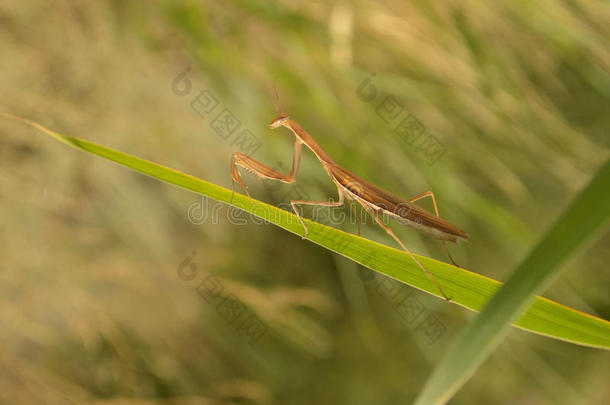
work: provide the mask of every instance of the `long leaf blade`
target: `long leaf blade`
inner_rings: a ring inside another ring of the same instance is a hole
[[[22,121],[46,133],[62,143],[107,159],[138,172],[233,206],[274,224],[292,233],[300,236],[303,230],[295,216],[287,211],[236,193],[232,203],[230,190],[155,163],[77,138],[59,134],[29,120],[0,112],[1,116]],[[438,292],[432,283],[405,252],[305,219],[309,230],[308,240],[346,257],[362,265],[438,297]],[[541,297],[535,297],[534,302],[513,325],[535,333],[586,346],[610,349],[610,322],[575,310]],[[500,287],[501,283],[476,273],[454,267],[427,257],[416,255],[437,280],[442,287],[452,298],[452,302],[474,311],[479,311]]]

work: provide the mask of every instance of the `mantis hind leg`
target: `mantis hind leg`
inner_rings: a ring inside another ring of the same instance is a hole
[[[446,301],[451,301],[451,299],[447,296],[431,273],[425,268],[415,256],[403,243],[394,233],[391,228],[384,224],[382,220],[379,217],[378,213],[375,208],[371,206],[367,203],[359,200],[359,201],[368,213],[372,216],[379,226],[383,228],[411,257],[420,268],[422,269],[429,279],[431,279],[434,284]]]
[[[415,197],[407,201],[411,203],[412,203],[419,200],[424,198],[429,197],[432,199],[435,212],[436,216],[440,217],[435,197],[434,193],[432,191],[428,191]],[[441,240],[442,243],[445,251],[447,255],[451,261],[453,265],[459,268],[461,267],[454,261],[454,260],[450,252],[446,243],[446,241],[442,240]]]

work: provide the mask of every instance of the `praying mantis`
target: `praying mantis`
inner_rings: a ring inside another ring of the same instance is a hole
[[[304,229],[303,239],[307,237],[308,230],[296,206],[301,205],[312,205],[328,207],[342,207],[346,198],[358,202],[378,225],[386,231],[414,261],[432,281],[446,301],[451,301],[436,280],[415,256],[380,218],[380,214],[388,214],[399,222],[438,239],[443,243],[444,249],[454,266],[458,267],[447,248],[446,241],[456,243],[469,238],[468,234],[448,221],[440,217],[434,193],[430,190],[407,201],[360,177],[336,163],[300,125],[287,114],[281,112],[269,125],[270,129],[284,127],[290,130],[295,136],[292,167],[289,174],[283,174],[263,164],[240,152],[233,153],[230,166],[233,194],[236,181],[250,198],[250,194],[239,173],[238,166],[261,178],[274,180],[289,184],[295,182],[301,159],[302,148],[304,144],[314,153],[333,182],[338,188],[338,201],[318,201],[296,200],[289,201],[293,210]],[[435,215],[413,203],[426,197],[430,197],[433,203]]]

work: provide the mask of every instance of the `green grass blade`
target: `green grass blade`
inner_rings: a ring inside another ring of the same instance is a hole
[[[466,381],[501,341],[508,331],[510,322],[525,310],[534,298],[534,293],[543,289],[560,270],[559,266],[605,224],[610,216],[610,160],[609,160],[554,225],[537,246],[514,272],[506,283],[489,302],[471,324],[464,329],[449,353],[437,367],[427,382],[415,403],[419,405],[445,403]],[[536,323],[535,319],[528,319],[528,322]]]
[[[5,117],[22,120],[62,142],[76,148],[105,158],[138,172],[231,205],[274,224],[296,235],[302,235],[303,230],[295,215],[281,209],[236,193],[232,203],[230,190],[169,168],[87,141],[59,134],[30,121],[1,113]],[[369,268],[431,294],[440,296],[433,284],[407,254],[402,251],[305,219],[309,230],[308,240],[346,257]],[[610,322],[585,314],[540,297],[535,297],[533,304],[513,325],[526,330],[577,344],[608,349],[610,345]],[[475,273],[422,256],[417,256],[456,304],[478,312],[500,287],[501,283]]]

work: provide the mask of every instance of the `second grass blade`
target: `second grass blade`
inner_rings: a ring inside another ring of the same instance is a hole
[[[471,324],[461,333],[451,351],[437,367],[428,381],[416,402],[417,405],[440,404],[445,403],[468,379],[501,341],[509,330],[510,323],[522,313],[532,301],[536,292],[542,290],[560,270],[560,266],[590,237],[606,223],[610,217],[610,159],[598,172],[587,187],[580,194],[531,253],[515,271],[506,283],[489,302]]]

